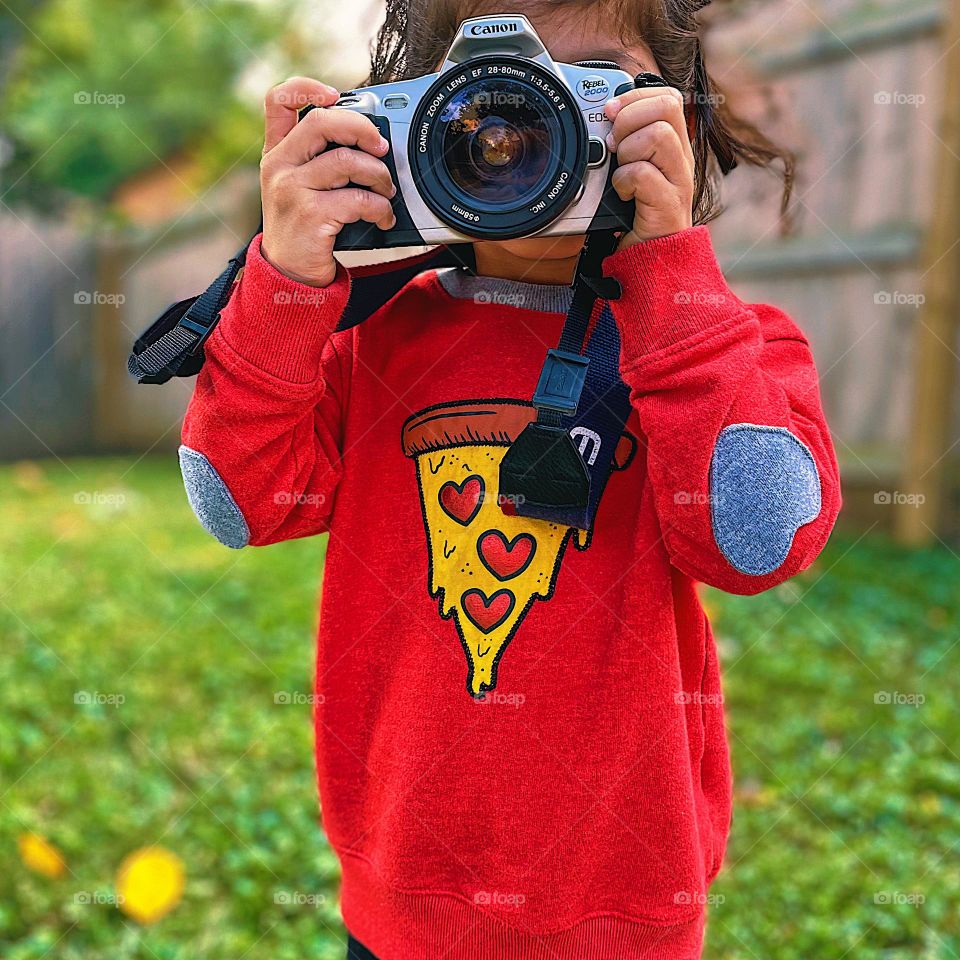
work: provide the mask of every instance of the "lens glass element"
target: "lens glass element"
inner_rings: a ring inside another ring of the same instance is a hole
[[[499,205],[521,203],[540,189],[548,176],[556,153],[551,144],[552,116],[554,112],[539,93],[527,85],[499,78],[479,81],[460,91],[446,106],[440,119],[442,126],[441,153],[443,166],[451,181],[469,200],[482,204]]]

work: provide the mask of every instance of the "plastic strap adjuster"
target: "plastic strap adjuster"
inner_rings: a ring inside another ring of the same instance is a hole
[[[585,382],[589,359],[582,355],[557,349],[549,349],[544,363],[533,399],[533,405],[539,410],[544,409],[567,415],[576,413]]]
[[[219,316],[218,314],[211,318],[209,322],[205,323],[201,321],[193,319],[188,312],[185,316],[181,318],[178,325],[190,330],[198,335],[201,339],[205,339],[209,335]]]

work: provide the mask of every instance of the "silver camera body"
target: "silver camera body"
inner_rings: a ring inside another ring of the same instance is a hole
[[[385,159],[399,191],[392,203],[398,223],[387,232],[365,223],[347,224],[338,236],[337,249],[352,250],[535,236],[577,235],[600,229],[628,229],[634,206],[619,199],[609,184],[616,162],[604,140],[612,125],[603,112],[606,101],[634,86],[634,79],[611,62],[589,61],[573,64],[555,63],[528,20],[520,14],[472,18],[462,22],[438,72],[405,81],[362,88],[342,94],[335,107],[368,115],[391,146]]]

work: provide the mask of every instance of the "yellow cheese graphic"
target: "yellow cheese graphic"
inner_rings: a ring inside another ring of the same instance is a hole
[[[588,532],[546,521],[509,515],[510,504],[502,504],[499,492],[499,464],[509,445],[536,415],[530,403],[507,400],[488,401],[444,404],[421,411],[403,424],[403,452],[415,460],[429,553],[429,594],[438,599],[440,616],[453,620],[467,659],[467,690],[476,698],[495,688],[500,659],[535,600],[551,597],[565,547],[571,538],[580,550],[588,547]]]

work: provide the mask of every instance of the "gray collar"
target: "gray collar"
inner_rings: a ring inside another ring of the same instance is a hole
[[[569,311],[573,291],[569,286],[520,282],[499,278],[475,276],[460,268],[455,267],[437,270],[437,279],[448,295],[457,299],[474,301],[475,303],[508,306],[542,312],[565,314]]]

